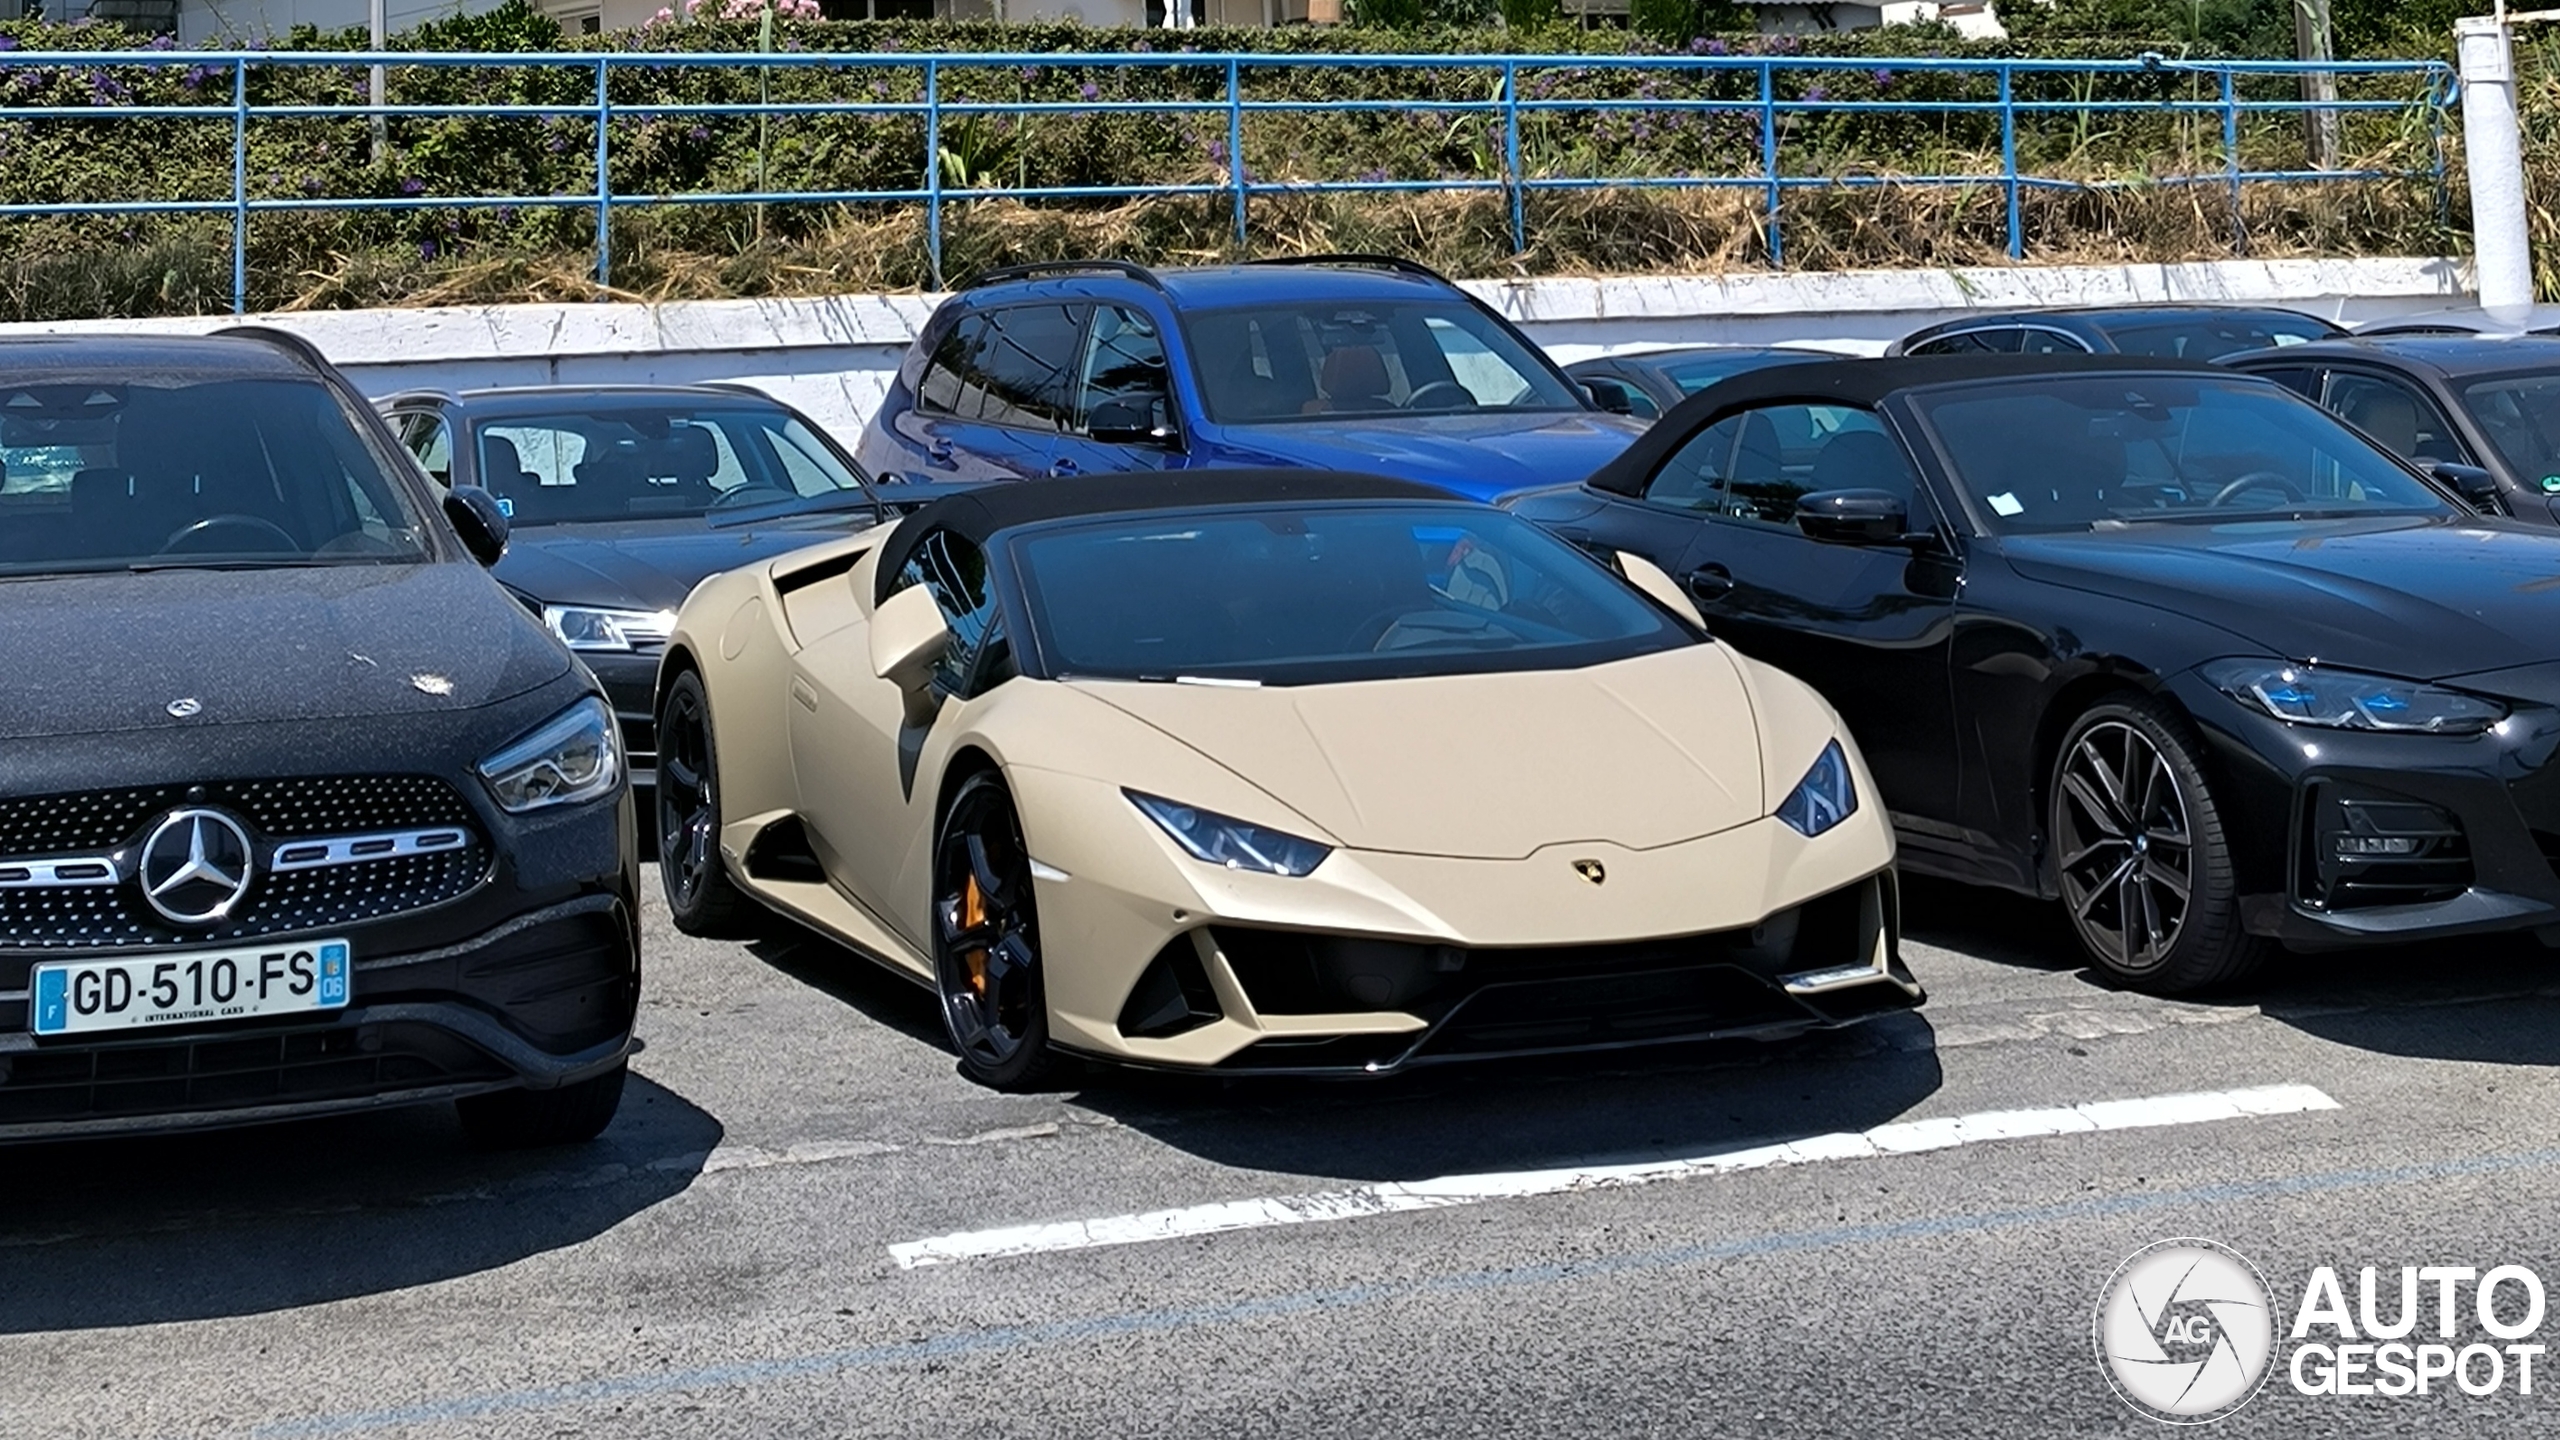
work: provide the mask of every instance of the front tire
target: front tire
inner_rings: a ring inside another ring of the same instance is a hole
[[[481,1149],[523,1149],[583,1143],[599,1136],[616,1114],[627,1076],[627,1065],[617,1064],[609,1072],[550,1090],[515,1089],[460,1099],[455,1105],[467,1140]]]
[[[2086,952],[2099,970],[2123,986],[2155,994],[2183,994],[2236,983],[2263,961],[2270,946],[2241,926],[2237,883],[2227,835],[2190,728],[2179,713],[2147,697],[2098,704],[2073,723],[2057,754],[2049,788],[2056,877],[2066,911]]]
[[[688,935],[719,939],[752,938],[756,930],[754,904],[728,877],[718,843],[721,816],[709,702],[699,672],[686,669],[670,684],[657,716],[658,763],[655,790],[658,853],[662,883],[675,928]]]
[[[948,802],[936,841],[934,908],[936,981],[946,1030],[967,1076],[999,1091],[1036,1089],[1057,1063],[1050,1047],[1041,949],[1028,855],[1012,799],[1000,778],[992,772],[970,776]]]

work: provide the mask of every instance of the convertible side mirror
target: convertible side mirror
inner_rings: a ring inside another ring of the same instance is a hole
[[[510,521],[500,500],[485,488],[460,484],[447,491],[442,498],[442,509],[467,551],[485,567],[495,566],[503,556],[509,541]]]
[[[1629,386],[1619,380],[1600,378],[1590,378],[1580,381],[1581,388],[1591,404],[1604,412],[1621,415],[1634,415],[1637,408],[1634,394]]]
[[[1157,427],[1146,409],[1126,401],[1107,401],[1094,407],[1087,419],[1086,432],[1093,439],[1104,444],[1173,446],[1175,438],[1172,431]]]
[[[2436,480],[2455,489],[2482,512],[2493,514],[2504,513],[2503,496],[2493,474],[2485,468],[2460,463],[2429,459],[2420,459],[2412,463]]]
[[[1810,493],[1799,498],[1794,518],[1800,531],[1812,539],[1832,543],[1873,546],[1898,544],[1909,538],[1907,509],[1904,500],[1888,492],[1869,490],[1836,490]]]
[[[1693,600],[1671,576],[1644,556],[1619,550],[1615,555],[1620,569],[1630,583],[1650,597],[1701,630],[1706,628],[1705,619]]]
[[[938,605],[924,585],[910,585],[876,607],[870,620],[869,651],[874,674],[896,685],[904,697],[904,721],[910,728],[930,723],[937,705],[932,689],[933,672],[947,651],[952,637]]]

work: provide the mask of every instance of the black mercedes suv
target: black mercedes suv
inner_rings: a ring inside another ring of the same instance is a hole
[[[0,800],[0,1140],[252,1122],[346,1109],[453,1100],[473,1140],[522,1145],[588,1139],[610,1122],[623,1086],[639,986],[633,803],[611,713],[590,673],[485,572],[505,548],[506,519],[485,491],[437,492],[352,387],[303,342],[271,331],[196,338],[77,337],[0,341]]]

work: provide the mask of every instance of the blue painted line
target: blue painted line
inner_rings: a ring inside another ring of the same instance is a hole
[[[1797,1252],[1935,1238],[2144,1213],[2155,1210],[2469,1178],[2560,1166],[2560,1148],[2393,1168],[2374,1168],[2087,1199],[2048,1206],[1768,1234],[1622,1256],[1433,1277],[1391,1284],[1338,1287],[1216,1305],[1138,1311],[1074,1320],[956,1332],[916,1341],[467,1396],[400,1407],[271,1422],[248,1431],[253,1440],[302,1440],[388,1428],[457,1423],[504,1415],[812,1377],[886,1366],[1277,1319],[1323,1310],[1362,1307],[1421,1297],[1530,1288]]]

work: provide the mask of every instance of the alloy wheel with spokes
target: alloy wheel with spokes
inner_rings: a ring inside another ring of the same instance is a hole
[[[2183,719],[2154,700],[2103,703],[2078,719],[2056,754],[2050,786],[2055,880],[2074,928],[2092,961],[2117,980],[2147,990],[2173,994],[2231,981],[2256,963],[2266,947],[2239,924],[2236,887],[2218,811]]]
[[[657,720],[656,818],[662,883],[676,927],[688,934],[720,938],[737,938],[749,932],[749,901],[730,880],[718,848],[720,818],[717,769],[707,697],[699,674],[686,670],[669,687]]]
[[[1029,860],[1012,800],[995,774],[979,774],[963,783],[947,809],[936,847],[934,910],[937,986],[948,1033],[968,1075],[999,1088],[1022,1088],[1037,1081],[1051,1065],[1039,936]]]

